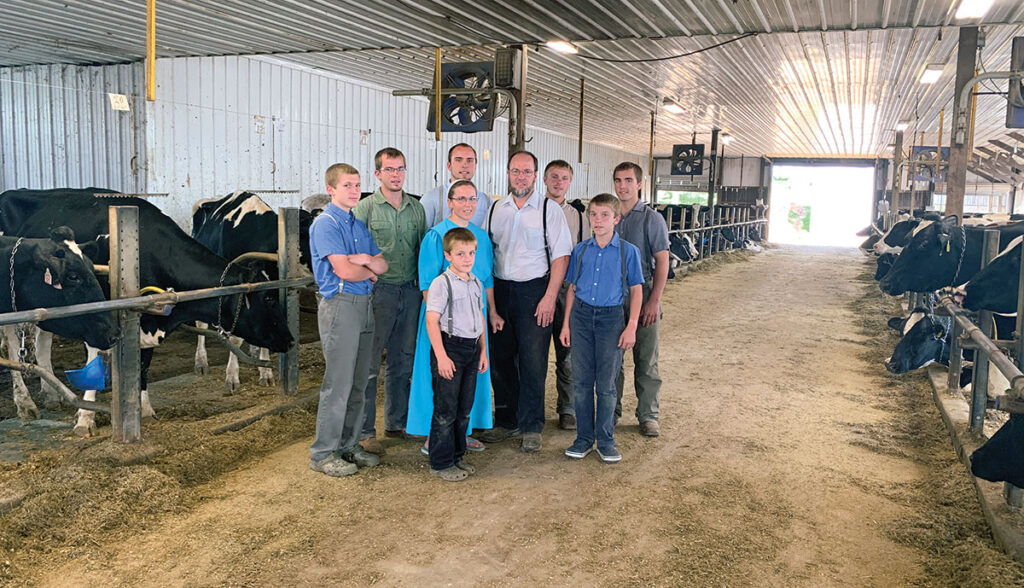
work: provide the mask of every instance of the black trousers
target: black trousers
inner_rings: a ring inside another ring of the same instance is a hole
[[[442,332],[442,341],[446,353],[455,365],[455,372],[451,380],[441,377],[438,372],[437,356],[432,351],[430,362],[434,395],[434,406],[429,439],[429,461],[432,470],[442,470],[453,466],[466,453],[466,436],[474,398],[481,350],[479,340],[453,336]]]

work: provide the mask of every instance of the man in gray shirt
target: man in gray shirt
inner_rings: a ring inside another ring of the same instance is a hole
[[[615,229],[621,237],[636,246],[640,251],[644,278],[643,301],[633,354],[634,362],[634,384],[637,397],[636,413],[642,436],[656,437],[660,434],[658,398],[662,381],[658,369],[658,329],[661,316],[660,301],[667,279],[669,267],[669,240],[666,222],[663,217],[639,199],[642,186],[643,171],[636,163],[622,162],[613,171],[613,181],[616,194],[622,202],[622,219]],[[618,395],[616,418],[622,415],[621,401],[624,385],[624,373],[620,370],[616,383]],[[628,311],[628,299],[623,311]]]
[[[447,202],[447,195],[452,184],[460,180],[472,180],[475,174],[477,162],[477,156],[473,147],[465,143],[458,143],[449,149],[447,167],[450,178],[439,187],[429,190],[420,200],[425,212],[428,228],[435,226],[452,214]],[[483,227],[491,202],[491,198],[478,189],[476,209],[471,222],[479,227]]]

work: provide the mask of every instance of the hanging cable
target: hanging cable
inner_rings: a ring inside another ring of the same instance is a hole
[[[614,63],[642,63],[657,62],[681,58],[691,56],[747,38],[757,35],[757,32],[751,32],[740,36],[696,50],[684,53],[656,58],[630,59],[623,59],[605,58],[586,55],[578,52],[577,56],[589,60]]]

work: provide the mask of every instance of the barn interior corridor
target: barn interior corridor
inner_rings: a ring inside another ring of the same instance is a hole
[[[191,511],[165,515],[138,535],[90,546],[32,579],[44,585],[164,585],[655,585],[895,586],[912,584],[1012,585],[1022,580],[1022,568],[995,548],[966,474],[954,454],[922,373],[892,378],[881,365],[895,341],[884,323],[897,309],[871,282],[873,267],[861,254],[845,249],[781,246],[757,253],[728,254],[735,259],[675,280],[666,289],[661,347],[661,438],[642,438],[632,414],[635,401],[628,385],[623,420],[615,432],[624,460],[609,467],[593,455],[577,463],[562,454],[574,437],[554,426],[554,373],[548,377],[548,424],[540,454],[524,454],[510,441],[471,456],[479,471],[465,483],[447,484],[432,477],[416,443],[391,440],[382,465],[345,479],[331,479],[308,470],[308,440],[297,442],[207,485],[205,499]]]

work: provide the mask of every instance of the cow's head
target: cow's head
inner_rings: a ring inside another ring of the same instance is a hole
[[[951,284],[961,262],[963,250],[963,237],[957,225],[957,217],[951,216],[940,221],[932,223],[915,234],[906,245],[888,273],[881,281],[880,286],[885,293],[892,295],[899,295],[909,291],[921,292],[937,290]]]
[[[1011,414],[1009,420],[981,447],[970,456],[972,474],[980,478],[995,482],[1007,481],[1017,486],[1024,484],[1024,453],[1020,449],[1024,444],[1024,415]]]
[[[240,301],[238,295],[223,297],[219,305],[221,325],[228,329],[233,324],[232,334],[242,338],[248,343],[280,353],[289,350],[295,341],[288,327],[285,314],[280,302],[277,290],[264,290],[243,294]],[[224,284],[234,284],[264,281],[268,279],[267,273],[256,264],[231,265],[224,280]],[[236,311],[238,316],[236,324],[235,320]]]
[[[949,346],[948,335],[951,317],[941,317],[931,314],[924,309],[919,308],[914,310],[906,319],[898,318],[889,319],[889,327],[903,331],[903,336],[897,345],[892,355],[885,363],[886,369],[893,373],[900,374],[915,370],[935,362],[948,361]]]
[[[999,255],[977,274],[973,277],[966,287],[966,296],[963,302],[964,307],[970,310],[989,310],[1001,313],[1016,313],[1021,253],[1021,239],[1017,238]]]
[[[50,239],[26,239],[19,245],[14,264],[14,280],[17,309],[44,308],[103,301],[104,295],[94,274],[92,262],[84,255],[75,243],[73,231],[66,227],[59,227],[52,232]],[[120,337],[120,330],[112,312],[104,312],[78,316],[42,321],[39,326],[44,329],[70,339],[82,340],[94,347],[105,349],[114,345]],[[9,260],[3,264],[7,270]]]
[[[691,262],[697,259],[699,254],[694,246],[692,239],[687,235],[682,235],[672,234],[670,237],[670,249],[672,253],[678,257],[684,262]]]
[[[898,255],[890,252],[880,255],[877,259],[877,266],[874,278],[877,281],[883,279],[891,269]]]

